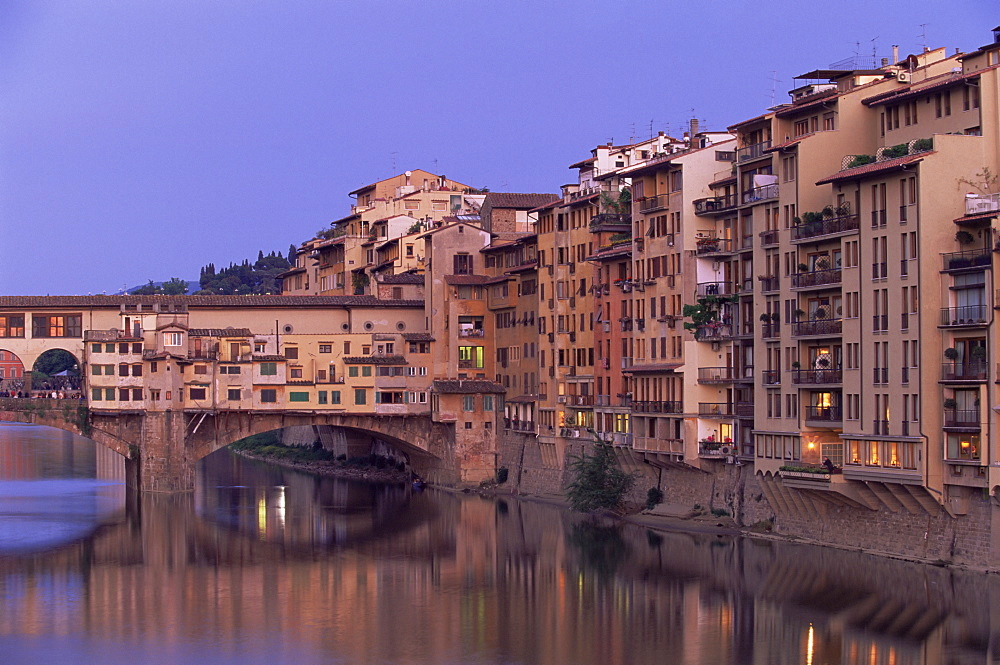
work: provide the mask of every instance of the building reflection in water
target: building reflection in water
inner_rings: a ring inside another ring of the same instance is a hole
[[[102,644],[131,644],[158,662],[249,661],[440,663],[708,663],[893,665],[998,662],[997,580],[986,576],[780,542],[724,538],[709,534],[652,533],[640,528],[589,523],[543,504],[321,479],[223,455],[206,463],[194,496],[142,496],[141,507],[83,541],[44,554],[0,558],[0,636],[98,640]]]

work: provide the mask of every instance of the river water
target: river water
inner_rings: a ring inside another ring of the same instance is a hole
[[[88,441],[53,429],[0,425],[0,663],[384,663],[589,665],[663,663],[680,665],[757,664],[956,664],[1000,662],[1000,586],[993,576],[883,559],[861,554],[771,541],[595,524],[545,504],[319,478],[218,452],[201,463],[195,493],[182,496],[135,495],[124,491],[122,461]]]

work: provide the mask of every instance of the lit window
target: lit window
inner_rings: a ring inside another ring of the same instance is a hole
[[[178,332],[164,332],[163,335],[163,342],[164,346],[182,346],[182,333]]]

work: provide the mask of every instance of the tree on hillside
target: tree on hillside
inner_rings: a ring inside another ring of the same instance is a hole
[[[161,292],[165,295],[183,295],[187,293],[188,289],[187,281],[174,276],[169,281],[164,283],[161,287]]]

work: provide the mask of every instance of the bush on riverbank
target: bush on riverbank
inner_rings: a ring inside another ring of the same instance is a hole
[[[286,446],[279,441],[277,432],[268,432],[263,434],[253,435],[230,445],[233,450],[251,453],[255,455],[289,461],[299,462],[332,461],[334,457],[333,453],[319,446],[308,447],[296,446]]]

